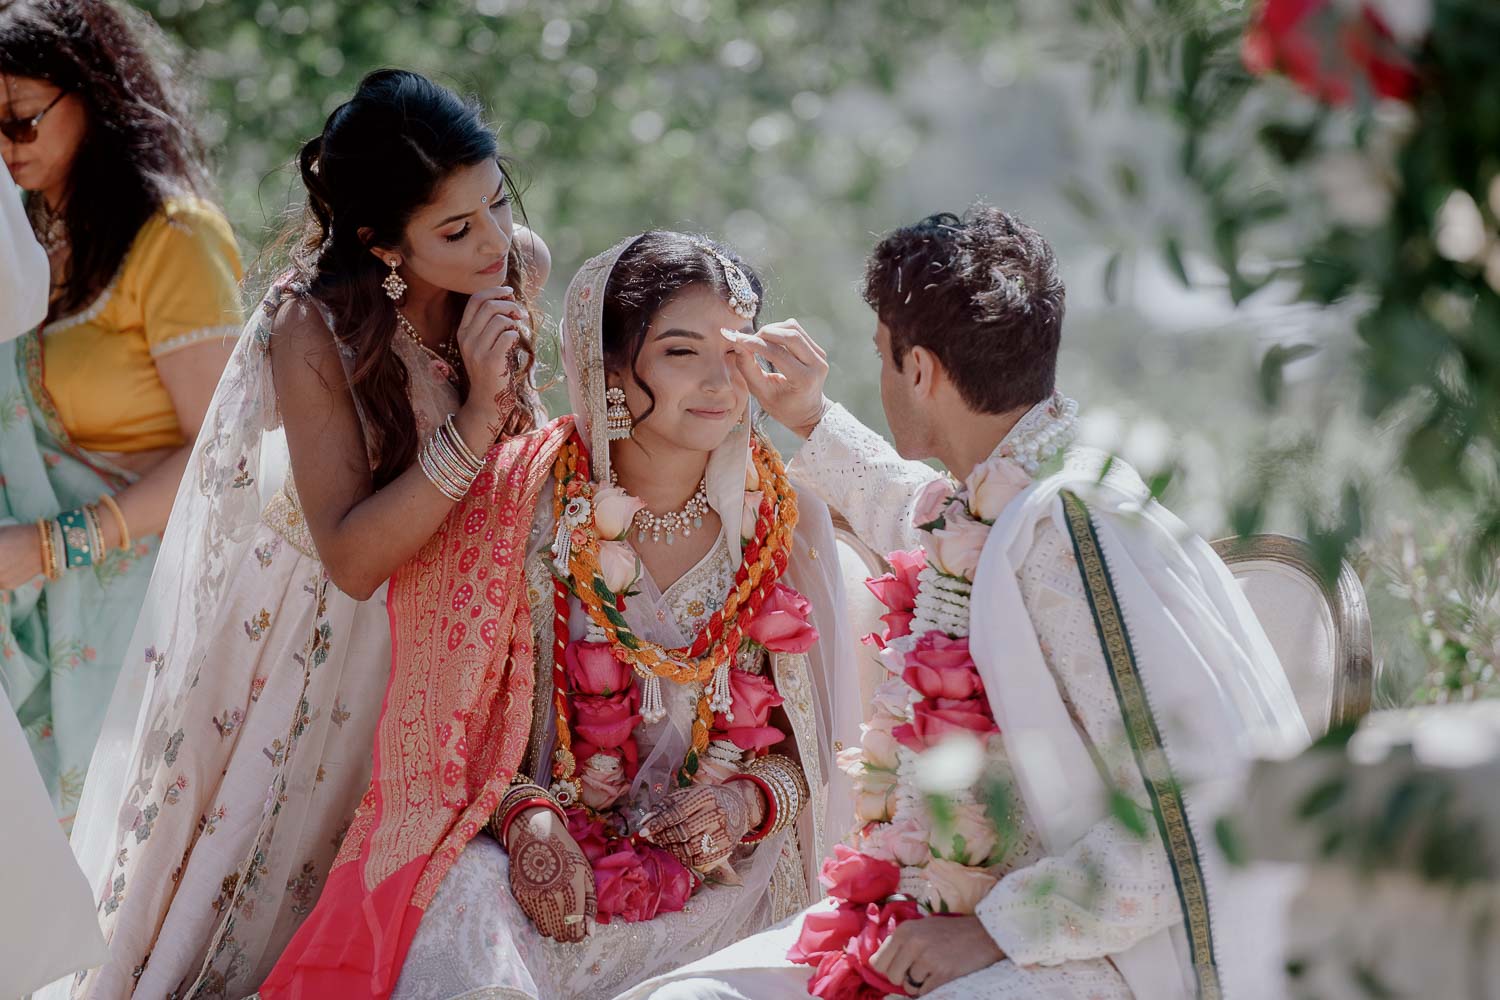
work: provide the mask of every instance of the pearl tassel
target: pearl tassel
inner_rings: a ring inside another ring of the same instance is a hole
[[[643,721],[654,724],[665,718],[666,714],[662,695],[660,678],[653,674],[644,680],[640,713]]]
[[[710,709],[717,713],[723,713],[727,721],[733,722],[734,718],[732,711],[732,698],[729,679],[729,664],[725,662],[720,664],[716,669],[712,679],[709,705]]]

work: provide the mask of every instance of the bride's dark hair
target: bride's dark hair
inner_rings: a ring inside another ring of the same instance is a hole
[[[439,186],[454,170],[492,160],[500,164],[507,192],[525,219],[512,177],[478,106],[418,73],[384,68],[365,76],[352,99],[333,110],[321,133],[302,146],[298,160],[307,195],[305,221],[291,256],[297,283],[332,311],[336,338],[354,352],[349,384],[376,437],[377,463],[373,478],[377,488],[391,481],[413,462],[419,443],[408,391],[410,376],[392,346],[398,331],[397,314],[381,285],[387,270],[369,248],[402,246],[406,226],[416,211],[430,202]],[[536,330],[537,311],[527,295],[526,262],[513,243],[507,260],[511,281]],[[526,395],[502,432],[508,435],[531,429],[534,419],[529,376],[516,381]],[[522,362],[527,376],[534,361],[534,343],[523,339]],[[455,316],[461,312],[466,296],[452,292]],[[467,376],[459,391],[467,396]]]
[[[636,367],[652,318],[672,296],[687,286],[704,283],[728,301],[731,293],[723,268],[714,255],[714,251],[732,261],[751,283],[759,302],[764,296],[760,277],[733,249],[701,235],[655,230],[643,234],[624,252],[614,266],[605,290],[601,330],[605,368],[610,371],[629,371],[632,379],[652,401],[652,405],[635,419],[640,423],[654,410],[655,393],[641,377]]]

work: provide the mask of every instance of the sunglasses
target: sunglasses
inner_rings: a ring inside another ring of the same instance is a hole
[[[20,117],[0,120],[0,134],[15,144],[26,144],[36,141],[38,134],[38,126],[46,115],[66,95],[66,91],[60,91],[48,105],[36,114],[28,117]]]

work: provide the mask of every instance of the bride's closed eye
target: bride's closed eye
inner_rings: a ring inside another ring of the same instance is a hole
[[[670,348],[665,353],[667,357],[689,356],[693,356],[698,353],[690,348]]]
[[[445,235],[444,239],[449,242],[456,242],[462,239],[469,233],[471,226],[469,223],[465,223],[463,227],[455,233]]]

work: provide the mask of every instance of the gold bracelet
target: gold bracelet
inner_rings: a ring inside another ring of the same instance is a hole
[[[44,518],[36,522],[39,533],[41,546],[43,575],[50,581],[55,581],[61,578],[61,572],[58,565],[53,535],[53,522]]]
[[[103,563],[108,551],[105,543],[102,525],[99,516],[97,506],[91,504],[83,506],[83,511],[92,548],[96,555],[95,560],[96,564]]]
[[[115,521],[120,534],[119,551],[127,551],[131,546],[131,539],[128,525],[122,511],[113,497],[107,493],[99,497],[99,502],[105,506],[111,513]]]
[[[753,760],[746,768],[746,773],[761,779],[772,790],[777,810],[776,821],[767,836],[794,825],[802,809],[811,798],[806,778],[800,766],[786,755],[772,754]]]

